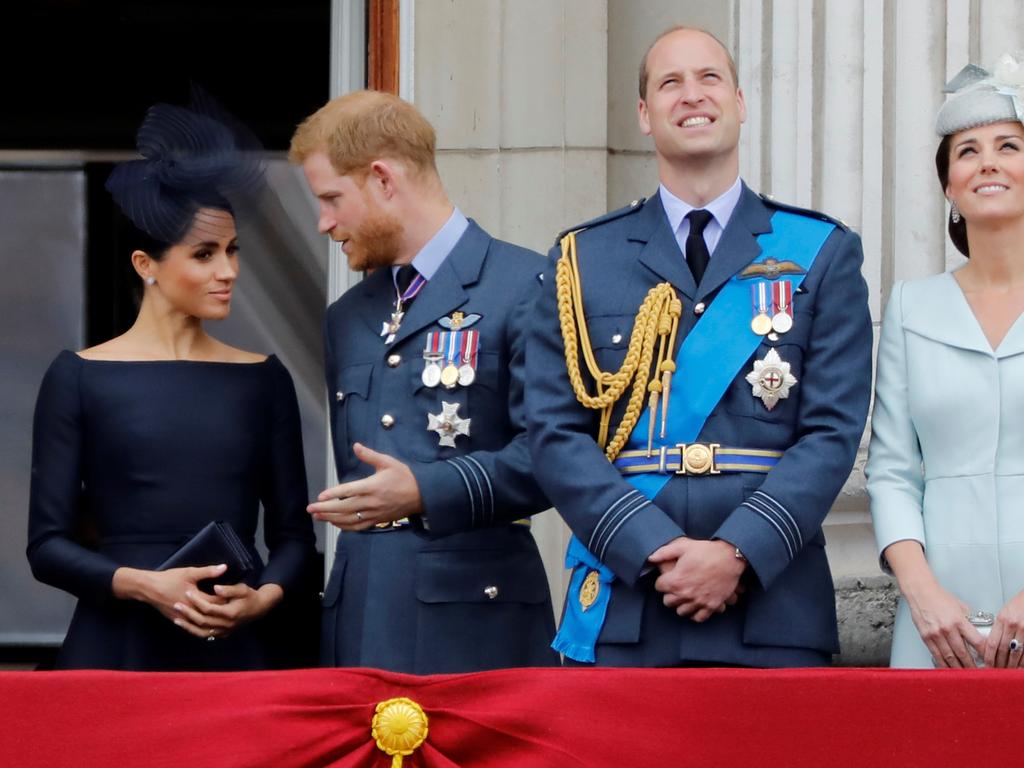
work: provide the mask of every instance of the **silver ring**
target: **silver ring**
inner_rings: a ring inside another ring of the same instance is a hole
[[[209,642],[214,642],[216,639],[213,628],[209,632],[208,636],[206,637],[206,641]]]
[[[1022,643],[1016,638],[1012,638],[1009,642],[1009,651],[1012,653],[1020,652],[1022,648]]]
[[[359,522],[363,521],[363,514],[359,511],[358,511],[354,514],[356,514],[356,518]]]

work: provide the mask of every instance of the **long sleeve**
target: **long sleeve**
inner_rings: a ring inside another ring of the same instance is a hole
[[[269,554],[267,565],[263,572],[261,583],[277,583],[287,592],[302,582],[312,561],[314,535],[311,520],[305,509],[307,504],[307,489],[299,411],[293,382],[289,373],[275,357],[273,363],[274,392],[271,430],[268,448],[268,464],[260,494],[264,509],[264,535]]]
[[[823,269],[812,310],[810,337],[804,357],[795,439],[754,495],[731,513],[714,535],[739,547],[766,590],[811,539],[815,537],[852,468],[863,433],[870,398],[872,330],[867,301],[867,286],[860,272],[863,258],[859,237],[853,233],[837,229],[818,257]]]
[[[917,433],[910,416],[907,376],[906,342],[903,327],[903,283],[897,283],[894,287],[883,321],[879,344],[874,409],[872,419],[872,434],[866,471],[876,541],[880,553],[892,543],[902,540],[915,540],[925,544],[925,533],[922,512],[923,490],[922,455]],[[889,570],[883,557],[881,561],[883,569]]]
[[[531,274],[508,320],[506,342],[509,354],[508,413],[511,437],[503,449],[491,451],[479,450],[438,462],[412,464],[411,469],[418,483],[431,536],[440,536],[481,527],[503,525],[544,510],[549,503],[534,478],[526,429],[525,394],[527,324],[537,297],[537,282]]]
[[[554,265],[559,255],[558,249],[553,249],[542,295],[534,309],[527,353],[530,369],[538,373],[531,378],[527,393],[527,409],[530,439],[536,476],[560,514],[583,544],[626,583],[633,585],[647,565],[647,557],[662,545],[685,533],[663,510],[650,502],[621,476],[609,462],[595,440],[596,420],[593,414],[579,406],[566,370],[565,355],[558,316]]]
[[[112,598],[111,583],[118,564],[78,542],[74,534],[81,526],[83,419],[79,386],[82,364],[76,355],[65,351],[53,362],[44,377],[37,400],[34,418],[27,556],[34,576],[40,581],[92,602],[102,602]]]

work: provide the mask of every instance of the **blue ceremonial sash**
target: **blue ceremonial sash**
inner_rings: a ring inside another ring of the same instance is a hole
[[[748,280],[741,280],[738,272],[723,287],[680,346],[678,352],[664,439],[656,429],[653,450],[657,453],[661,447],[693,442],[699,435],[707,418],[720,400],[740,369],[757,349],[763,338],[750,328],[751,306]],[[595,646],[606,616],[614,574],[595,557],[573,535],[566,554],[566,567],[574,569],[566,599],[566,607],[561,625],[552,645],[554,649],[577,661],[593,662]],[[792,262],[804,270],[803,274],[786,274],[796,292],[835,225],[823,220],[778,210],[771,217],[772,231],[756,237],[762,252],[751,264],[761,263],[769,259]],[[669,473],[650,472],[627,475],[625,479],[651,501],[671,478]],[[601,584],[597,600],[585,612],[580,605],[579,591],[588,570],[598,570]],[[624,450],[647,449],[650,412],[645,408],[626,445]]]

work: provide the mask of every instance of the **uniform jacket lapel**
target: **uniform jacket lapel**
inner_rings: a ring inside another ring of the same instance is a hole
[[[639,257],[639,262],[663,280],[667,281],[688,298],[693,298],[696,290],[692,275],[670,225],[659,195],[656,191],[645,203],[640,211],[633,218],[632,229],[629,235],[630,240],[644,244]]]
[[[740,199],[712,255],[698,290],[696,299],[703,299],[752,262],[762,251],[756,239],[757,236],[771,231],[771,209],[743,183]]]
[[[477,281],[491,240],[490,236],[479,227],[474,221],[470,220],[469,226],[450,253],[443,261],[435,274],[421,291],[404,317],[394,341],[395,345],[464,305],[470,298],[464,287]]]

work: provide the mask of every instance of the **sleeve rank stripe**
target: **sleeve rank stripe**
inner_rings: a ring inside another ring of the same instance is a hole
[[[782,504],[769,495],[760,490],[756,490],[753,495],[762,499],[788,520],[797,543],[798,548],[803,546],[802,535],[794,518]]]
[[[751,499],[749,499],[741,505],[750,509],[761,516],[772,526],[776,529],[786,548],[790,561],[795,557],[795,553],[793,545],[788,534],[774,517],[767,512],[755,506]]]
[[[493,523],[495,516],[495,500],[493,487],[487,472],[481,463],[471,455],[467,455],[463,457],[465,461],[470,462],[477,467],[486,484],[488,492],[490,515],[490,522]]]
[[[456,462],[468,472],[472,475],[473,482],[476,488],[480,504],[480,525],[487,525],[491,522],[488,518],[486,504],[483,492],[483,486],[480,480],[475,467],[464,460],[465,456],[458,456],[448,460]]]
[[[462,478],[466,488],[470,503],[471,521],[471,526],[476,526],[476,507],[473,492],[468,478],[464,470],[453,460],[450,459],[446,461],[457,470]]]
[[[631,498],[642,494],[636,490],[631,490],[610,505],[596,525],[588,543],[588,549],[595,554],[595,542],[608,517],[614,513],[617,507]]]
[[[619,528],[642,507],[648,503],[646,497],[638,493],[636,497],[632,498],[624,505],[609,519],[602,536],[598,538],[596,545],[599,550],[592,551],[598,559],[603,561],[606,550]]]
[[[600,554],[599,559],[603,561],[608,546],[611,542],[616,534],[619,528],[623,525],[642,508],[649,505],[649,501],[644,496],[640,503],[635,506],[628,514],[624,515],[609,533],[604,545]]]
[[[758,510],[764,515],[771,518],[781,525],[787,538],[791,544],[794,551],[797,551],[802,546],[802,542],[799,536],[799,532],[794,532],[784,516],[779,513],[777,509],[766,503],[763,499],[759,498],[756,495],[747,500],[750,506]]]

